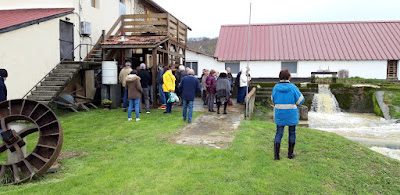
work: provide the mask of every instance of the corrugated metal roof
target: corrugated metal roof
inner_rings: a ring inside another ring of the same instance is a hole
[[[381,22],[341,22],[307,23],[273,24],[251,25],[251,30],[250,59],[254,61],[275,60],[285,61],[298,60],[400,60],[400,21],[383,21]],[[215,55],[219,61],[242,61],[247,60],[248,25],[226,25],[221,27],[219,37],[216,48]]]
[[[29,9],[7,10],[0,10],[0,33],[6,32],[27,26],[37,23],[41,22],[68,14],[73,12],[74,8],[53,8],[49,9]]]

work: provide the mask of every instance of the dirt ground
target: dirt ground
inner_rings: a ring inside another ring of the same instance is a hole
[[[202,106],[201,101],[196,99],[194,109],[198,111],[201,110],[205,112],[197,118],[190,124],[184,127],[181,131],[170,138],[171,141],[177,144],[196,146],[200,146],[212,148],[221,149],[229,147],[229,143],[230,143],[236,138],[233,134],[240,124],[244,117],[245,110],[244,105],[235,104],[232,106],[228,106],[227,113],[229,114],[222,114],[223,109],[220,110],[221,114],[214,113],[208,112],[206,107]],[[181,109],[183,107],[178,107]]]

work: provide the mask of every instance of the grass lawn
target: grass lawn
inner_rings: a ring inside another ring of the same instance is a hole
[[[85,155],[61,161],[63,166],[60,172],[46,176],[33,182],[17,186],[0,187],[0,194],[130,194],[134,193],[161,194],[274,194],[400,194],[400,162],[383,156],[335,134],[298,127],[297,136],[297,144],[295,149],[296,159],[290,160],[284,157],[287,152],[287,131],[284,138],[281,152],[282,160],[277,162],[273,161],[273,139],[275,128],[272,123],[260,121],[243,121],[236,133],[236,138],[228,149],[216,149],[178,145],[169,142],[168,138],[186,125],[181,119],[181,112],[174,110],[173,114],[165,115],[159,110],[152,110],[152,114],[142,114],[140,122],[128,121],[125,113],[120,110],[105,111],[101,109],[59,117],[64,131],[64,143],[62,151],[75,153],[84,152]],[[201,114],[195,112],[195,117]]]

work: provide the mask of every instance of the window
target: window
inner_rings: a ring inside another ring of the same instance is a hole
[[[281,69],[287,68],[288,69],[290,73],[297,73],[297,62],[282,62],[281,65]]]
[[[397,67],[398,61],[396,60],[390,60],[388,61],[387,70],[387,78],[397,78]]]
[[[228,69],[228,67],[231,68],[231,73],[234,74],[238,74],[240,70],[240,63],[238,62],[232,62],[228,63],[225,63],[225,71],[227,67]]]
[[[194,70],[195,74],[193,75],[197,75],[198,71],[198,62],[186,62],[186,67],[188,67]]]
[[[96,7],[96,0],[91,0],[91,5],[92,7]]]

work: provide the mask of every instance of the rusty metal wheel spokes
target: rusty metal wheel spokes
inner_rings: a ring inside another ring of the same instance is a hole
[[[52,165],[56,161],[61,149],[63,141],[63,135],[61,126],[54,112],[48,107],[36,101],[20,99],[16,99],[14,100],[4,101],[0,103],[0,128],[4,131],[1,133],[2,137],[2,143],[0,146],[0,157],[7,154],[7,150],[18,154],[18,162],[9,164],[0,164],[0,186],[3,185],[16,184],[27,181],[35,176],[39,176],[45,173]],[[32,152],[26,155],[25,158],[22,149],[20,148],[26,145],[26,144],[23,138],[38,132],[39,136],[38,141]],[[17,132],[15,130],[7,128],[9,123],[18,121],[28,121],[31,125]]]

